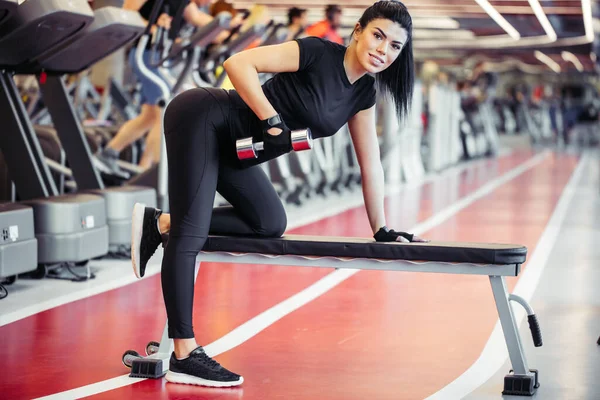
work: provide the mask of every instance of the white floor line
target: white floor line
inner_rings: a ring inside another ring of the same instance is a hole
[[[209,345],[204,347],[207,354],[213,357],[231,349],[246,341],[290,313],[320,296],[359,271],[360,270],[337,270],[314,283],[310,286],[244,323]],[[41,398],[45,400],[72,399],[85,397],[105,392],[140,382],[146,379],[140,378],[130,378],[127,374],[115,378]]]
[[[301,213],[294,213],[295,207],[290,207],[288,213],[290,221],[296,222],[294,227],[287,228],[290,230],[313,223],[325,218],[331,217],[354,208],[361,206],[364,202],[361,189],[357,188],[353,192],[333,193],[326,198],[319,199],[306,206],[301,206]],[[465,170],[471,168],[477,168],[478,165],[488,163],[490,158],[484,158],[463,162],[448,168],[438,173],[432,173],[428,174],[421,180],[409,183],[404,182],[386,187],[386,196],[394,195],[403,191],[409,191],[416,190],[429,183],[446,179],[454,175],[458,175]],[[511,151],[505,151],[495,159],[507,157],[514,153]]]
[[[295,310],[322,295],[346,279],[360,271],[361,270],[338,269],[322,278],[307,288],[251,319],[205,347],[207,353],[213,357],[240,345]],[[416,234],[420,234],[440,224],[482,197],[491,193],[497,188],[532,168],[545,159],[549,155],[548,151],[538,155],[485,185],[456,203],[442,210],[409,230]],[[129,378],[126,374],[118,377],[40,398],[46,400],[69,399],[85,397],[112,390],[139,382],[144,379]]]
[[[588,153],[582,158],[564,190],[550,219],[532,254],[527,263],[525,269],[512,292],[522,297],[529,302],[537,286],[548,259],[550,253],[557,239],[578,183],[590,158]],[[498,320],[491,335],[480,356],[470,368],[452,382],[437,392],[430,396],[427,400],[459,399],[464,397],[488,381],[504,364],[508,358],[508,353],[502,329]],[[522,307],[513,307],[517,326],[520,326],[526,313]]]
[[[112,267],[118,268],[118,263],[122,265],[123,270],[129,273],[118,274],[114,274],[118,276],[102,283],[98,283],[93,281],[87,282],[75,283],[63,281],[51,282],[57,285],[61,285],[61,289],[63,295],[58,294],[50,299],[37,302],[25,307],[23,307],[11,312],[6,312],[0,315],[0,327],[17,321],[50,309],[86,298],[124,286],[137,282],[138,280],[133,273],[130,261],[112,260],[103,260],[98,264],[94,261],[90,261],[94,266],[94,271],[99,272],[107,272],[102,270],[102,266],[98,267],[98,265],[111,263]],[[149,266],[148,276],[159,273],[159,269],[155,266],[151,270]],[[113,274],[114,270],[109,272]]]
[[[138,282],[137,278],[132,274],[130,261],[110,260],[102,260],[101,263],[122,264],[123,274],[109,279],[105,282],[98,284],[94,281],[73,284],[65,287],[62,295],[58,294],[50,299],[41,301],[13,311],[0,313],[0,327],[50,309]],[[303,209],[290,209],[288,215],[289,224],[288,231],[338,214],[359,206],[363,204],[363,199],[360,189],[352,193],[346,192],[334,198],[329,198],[326,202],[320,201],[310,204]],[[427,175],[423,180],[410,184],[401,184],[389,189],[386,195],[392,195],[402,190],[414,190],[430,182],[443,179],[454,174],[459,174],[466,169],[475,168],[480,164],[487,163],[491,159],[480,159],[458,164],[440,173]],[[156,255],[149,262],[145,278],[158,274],[160,270],[160,263],[156,261],[162,257],[162,249],[159,248]],[[506,153],[498,158],[509,156],[512,153]],[[64,285],[68,283],[59,282]],[[94,260],[91,265],[96,263]]]

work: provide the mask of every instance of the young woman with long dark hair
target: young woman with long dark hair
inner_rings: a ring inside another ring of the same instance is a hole
[[[170,216],[139,204],[134,209],[132,239],[132,261],[136,275],[141,278],[144,274],[147,262],[161,242],[161,234],[169,233],[162,264],[162,285],[168,320],[169,337],[174,339],[175,348],[166,379],[171,382],[215,386],[234,386],[243,383],[242,377],[227,370],[207,355],[196,343],[192,323],[195,265],[197,256],[209,234],[272,237],[279,237],[285,232],[287,222],[284,208],[271,183],[258,164],[292,151],[290,130],[310,128],[314,138],[332,136],[347,122],[360,167],[365,208],[376,241],[423,241],[414,235],[387,229],[384,211],[384,178],[375,123],[376,90],[391,94],[400,118],[405,115],[411,101],[414,78],[411,18],[404,4],[394,1],[379,1],[366,10],[356,25],[348,47],[313,37],[304,38],[278,45],[254,48],[232,56],[223,65],[236,90],[199,88],[186,91],[171,101],[165,113],[164,128],[168,156]],[[241,161],[236,157],[235,140],[251,136],[264,143],[264,149],[256,159]],[[232,206],[213,208],[213,202],[217,190]],[[274,77],[261,86],[258,75],[262,72],[275,73]]]

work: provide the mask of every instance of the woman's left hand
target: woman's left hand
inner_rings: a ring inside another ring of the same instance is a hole
[[[397,232],[384,226],[379,229],[375,234],[374,237],[377,242],[392,242],[394,241],[406,243],[413,242],[429,242],[429,240],[423,239],[415,235],[409,233],[403,232]]]
[[[430,242],[430,240],[421,238],[419,236],[413,235],[412,241],[410,242],[420,242],[425,243]],[[405,238],[401,236],[399,236],[396,241],[408,243],[409,241]]]

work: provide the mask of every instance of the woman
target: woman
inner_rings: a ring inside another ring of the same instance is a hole
[[[162,263],[162,284],[168,319],[169,336],[174,339],[175,348],[166,379],[171,382],[216,386],[237,386],[244,378],[225,369],[205,354],[195,342],[192,321],[195,259],[209,234],[279,237],[283,234],[287,223],[284,209],[272,185],[258,164],[291,151],[290,130],[310,127],[315,138],[334,135],[347,121],[361,170],[364,200],[369,221],[377,241],[422,241],[419,237],[386,229],[384,210],[384,179],[375,124],[376,85],[393,96],[399,116],[406,113],[413,89],[413,68],[411,38],[412,22],[406,7],[400,2],[380,1],[367,9],[357,24],[348,48],[313,36],[274,46],[260,47],[236,54],[226,61],[224,66],[236,90],[194,88],[177,96],[165,112],[165,131],[169,168],[170,217],[152,208],[136,205],[133,218],[132,259],[136,276],[142,277],[148,260],[161,242],[161,233],[170,232]],[[251,136],[265,144],[259,158],[241,162],[236,157],[235,139]],[[233,206],[212,209],[216,190]],[[258,78],[260,72],[278,73],[261,87]]]

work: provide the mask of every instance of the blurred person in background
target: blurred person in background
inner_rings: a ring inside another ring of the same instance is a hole
[[[136,43],[129,53],[129,63],[141,87],[142,101],[141,111],[139,115],[123,124],[115,136],[104,149],[99,150],[96,156],[114,175],[124,175],[117,163],[121,151],[148,133],[145,147],[138,166],[145,170],[160,160],[161,110],[157,103],[162,96],[160,86],[143,74],[135,57]],[[211,22],[213,18],[202,10],[211,0],[190,0],[183,12],[183,17],[186,22],[199,27],[203,26]],[[164,0],[163,9],[152,29],[154,33],[159,26],[168,31],[171,27],[171,22],[177,11],[184,0]],[[124,0],[123,9],[138,11],[147,24],[156,0]],[[151,61],[152,53],[152,43],[149,42],[143,54],[143,61],[146,67],[156,76],[162,78],[157,66],[153,66]]]
[[[293,7],[288,10],[288,26],[287,24],[288,34],[287,41],[295,39],[300,37],[304,32],[308,23],[307,18],[307,10],[295,7]]]
[[[337,32],[341,25],[342,9],[337,5],[330,4],[326,6],[325,11],[326,19],[309,26],[306,30],[306,36],[313,36],[321,38],[340,44],[344,44],[344,41],[341,36]]]

